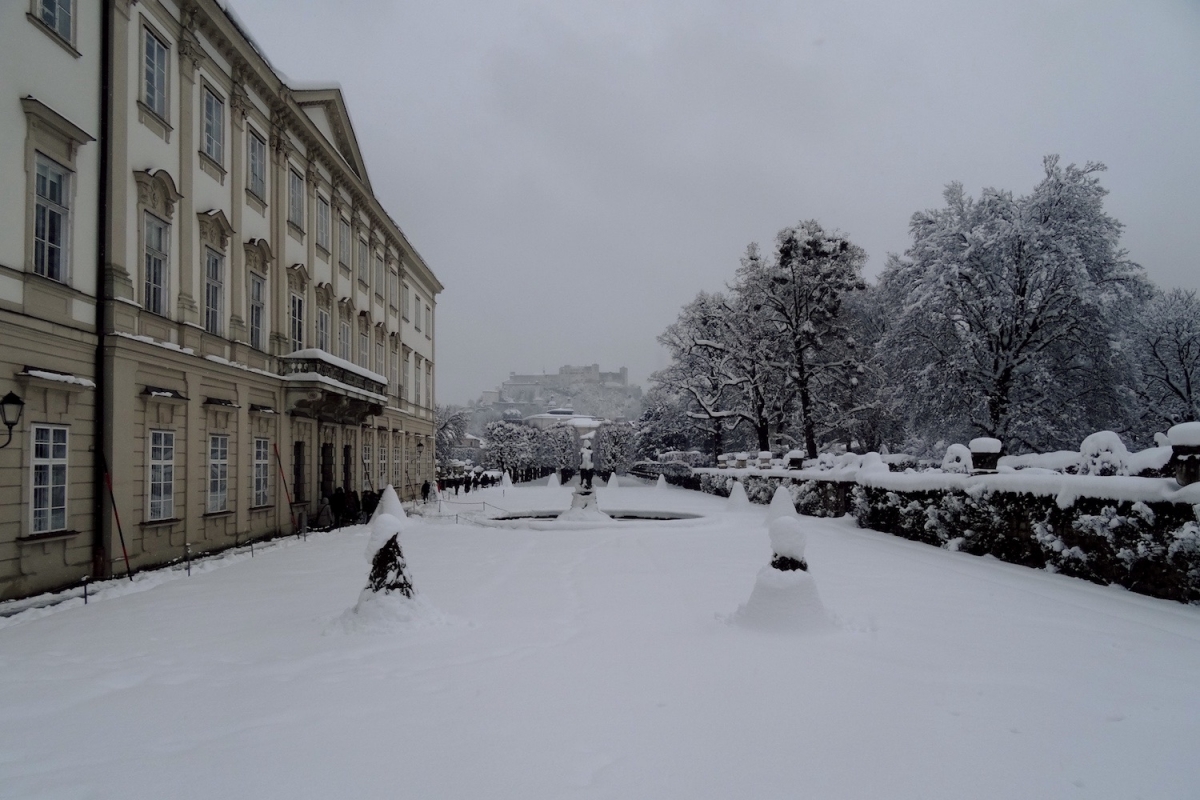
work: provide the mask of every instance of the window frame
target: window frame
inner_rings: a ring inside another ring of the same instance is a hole
[[[169,91],[170,85],[170,48],[166,41],[143,21],[142,28],[141,99],[144,106],[164,122],[169,122],[168,118],[170,103]],[[151,42],[157,45],[162,57],[154,59],[154,78],[160,78],[160,82],[151,87],[150,62],[151,58],[150,47]]]
[[[206,513],[213,514],[229,512],[229,434],[213,434],[208,436],[208,478],[206,496]]]
[[[338,263],[350,269],[352,265],[352,229],[349,221],[344,217],[339,217]]]
[[[290,293],[289,318],[289,339],[293,352],[304,349],[304,338],[303,334],[304,318],[304,303],[305,299],[300,293],[293,291]]]
[[[46,534],[68,530],[70,426],[46,423],[35,423],[30,426],[30,456],[29,463],[30,497],[30,529],[33,534]],[[46,456],[38,456],[38,431],[48,431]],[[62,457],[55,455],[58,445],[55,434],[62,432]],[[39,467],[45,468],[46,482],[39,482]],[[55,503],[55,488],[61,489],[61,503]],[[55,510],[61,512],[61,524],[55,525]],[[45,502],[44,507],[39,504],[39,492],[44,492]],[[43,512],[44,523],[39,528],[39,511]],[[61,467],[61,473],[57,472],[56,467]]]
[[[70,281],[70,233],[72,229],[71,198],[73,171],[39,151],[35,151],[34,197],[33,265],[35,274],[67,285]],[[48,192],[53,183],[52,173],[57,171],[59,179],[59,203],[47,193],[42,193],[43,167],[46,173],[44,177]],[[53,244],[49,239],[48,223],[54,214],[58,216],[59,241]],[[51,275],[48,256],[52,247],[56,248],[58,257],[57,275]],[[39,227],[43,231],[39,236]]]
[[[289,189],[287,222],[303,232],[304,228],[305,188],[305,180],[304,175],[293,167],[289,166]]]
[[[330,352],[330,335],[331,313],[329,309],[320,306],[318,310],[316,332],[316,347],[326,352]]]
[[[271,505],[270,486],[270,439],[266,437],[255,437],[253,447],[253,508],[265,507]]]
[[[266,139],[258,134],[256,130],[250,127],[247,145],[248,185],[247,190],[262,203],[266,204],[267,188],[267,170]],[[256,157],[256,150],[259,151]]]
[[[317,214],[316,227],[316,244],[327,252],[329,251],[331,244],[330,239],[331,235],[330,231],[331,209],[329,200],[317,193],[316,200],[316,210]]]
[[[51,34],[62,44],[67,46],[70,52],[77,57],[81,56],[75,48],[75,33],[76,33],[74,0],[35,0],[29,17],[39,24],[47,33]],[[67,30],[63,30],[63,19]],[[49,13],[50,19],[46,19]]]
[[[169,303],[170,251],[171,224],[149,210],[143,210],[143,258],[144,272],[142,305],[143,309],[160,316],[168,317]],[[155,226],[161,226],[161,250],[154,248],[153,255],[160,256],[159,271],[160,285],[152,282],[151,258],[152,252],[150,230]],[[157,289],[157,304],[150,300],[156,295],[151,293],[152,288]]]
[[[265,332],[265,325],[266,317],[265,313],[266,279],[257,273],[251,271],[250,278],[249,331],[251,347],[258,350],[264,350],[266,341]]]
[[[153,521],[172,519],[174,515],[174,480],[175,430],[151,429],[148,433],[146,512],[146,520]],[[156,448],[160,454],[158,458],[155,457]],[[159,443],[155,442],[156,437],[161,437]],[[164,455],[169,451],[169,458]],[[159,472],[156,479],[156,468]]]
[[[223,335],[224,279],[224,256],[210,247],[205,247],[205,329],[208,333],[219,336]]]
[[[202,89],[202,153],[219,165],[223,165],[224,147],[224,99],[220,96],[208,85],[204,85]]]
[[[339,345],[338,356],[344,360],[349,362],[353,362],[352,353],[352,347],[353,333],[351,323],[347,320],[342,319],[339,325]]]

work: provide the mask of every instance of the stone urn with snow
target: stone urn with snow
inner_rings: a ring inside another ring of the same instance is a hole
[[[1200,422],[1187,422],[1169,428],[1168,436],[1172,449],[1171,463],[1173,464],[1176,481],[1181,487],[1200,482]]]
[[[969,448],[973,474],[988,474],[997,472],[998,462],[1002,454],[1003,446],[1000,440],[989,437],[979,437],[970,441]]]

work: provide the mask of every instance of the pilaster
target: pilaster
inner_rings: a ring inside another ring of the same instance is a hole
[[[194,296],[195,264],[196,260],[194,191],[195,169],[197,158],[195,136],[195,84],[197,68],[203,58],[202,51],[193,31],[195,26],[195,8],[184,10],[183,25],[178,44],[179,56],[179,170],[180,214],[177,222],[179,242],[179,292],[177,304],[177,318],[180,322],[199,324],[198,309]]]
[[[241,81],[241,67],[234,69],[234,81],[230,99],[231,116],[230,179],[232,222],[237,231],[244,231],[245,195],[245,117],[249,100]],[[229,338],[236,342],[248,342],[244,288],[247,283],[244,248],[236,241],[230,254],[230,307]],[[239,530],[243,529],[239,520]]]

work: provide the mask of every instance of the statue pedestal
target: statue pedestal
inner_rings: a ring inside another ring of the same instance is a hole
[[[610,517],[600,510],[596,502],[595,491],[581,488],[576,490],[572,496],[571,507],[558,516],[557,519],[563,521],[589,522],[606,521],[611,521]]]

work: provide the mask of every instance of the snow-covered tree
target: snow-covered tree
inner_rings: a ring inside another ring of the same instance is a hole
[[[816,220],[809,220],[778,232],[774,257],[766,260],[752,244],[742,260],[735,289],[749,313],[755,315],[765,334],[776,340],[769,350],[794,393],[798,433],[810,457],[817,457],[817,432],[823,421],[837,415],[840,408],[831,402],[835,394],[827,390],[838,381],[852,386],[862,359],[856,351],[841,308],[846,295],[865,288],[861,272],[867,254],[839,231],[826,231]]]
[[[633,460],[636,431],[633,425],[626,423],[609,423],[597,428],[595,446],[598,462],[597,469],[624,473],[628,470]]]
[[[688,449],[694,437],[693,431],[688,419],[686,404],[678,394],[661,385],[653,385],[643,399],[643,412],[636,425],[637,431],[635,451],[638,458],[655,459],[658,453]]]
[[[532,439],[529,426],[514,422],[498,421],[488,425],[486,429],[487,448],[484,452],[485,464],[490,468],[508,470],[530,466],[533,460]]]
[[[1136,388],[1142,418],[1153,430],[1162,430],[1178,423],[1200,420],[1200,299],[1194,291],[1175,289],[1157,293],[1137,314],[1133,333],[1133,358],[1138,377]]]
[[[1112,417],[1119,416],[1121,375],[1112,344],[1116,308],[1145,289],[1141,271],[1118,245],[1122,225],[1104,212],[1099,164],[1061,167],[1055,155],[1044,159],[1045,176],[1029,196],[1015,197],[1008,191],[985,189],[978,200],[968,197],[959,183],[950,184],[944,194],[946,207],[914,214],[910,226],[913,244],[904,258],[891,256],[880,281],[897,318],[878,346],[890,363],[892,388],[909,425],[929,438],[966,439],[980,434],[1000,438],[1012,449],[1050,449],[1075,445],[1087,432],[1112,426]]]
[[[555,425],[545,431],[545,438],[549,455],[549,461],[544,465],[557,469],[576,468],[578,461],[578,453],[577,440],[573,429],[565,425]]]
[[[450,453],[466,433],[471,419],[470,411],[455,405],[435,405],[435,442],[437,454],[443,457]]]

